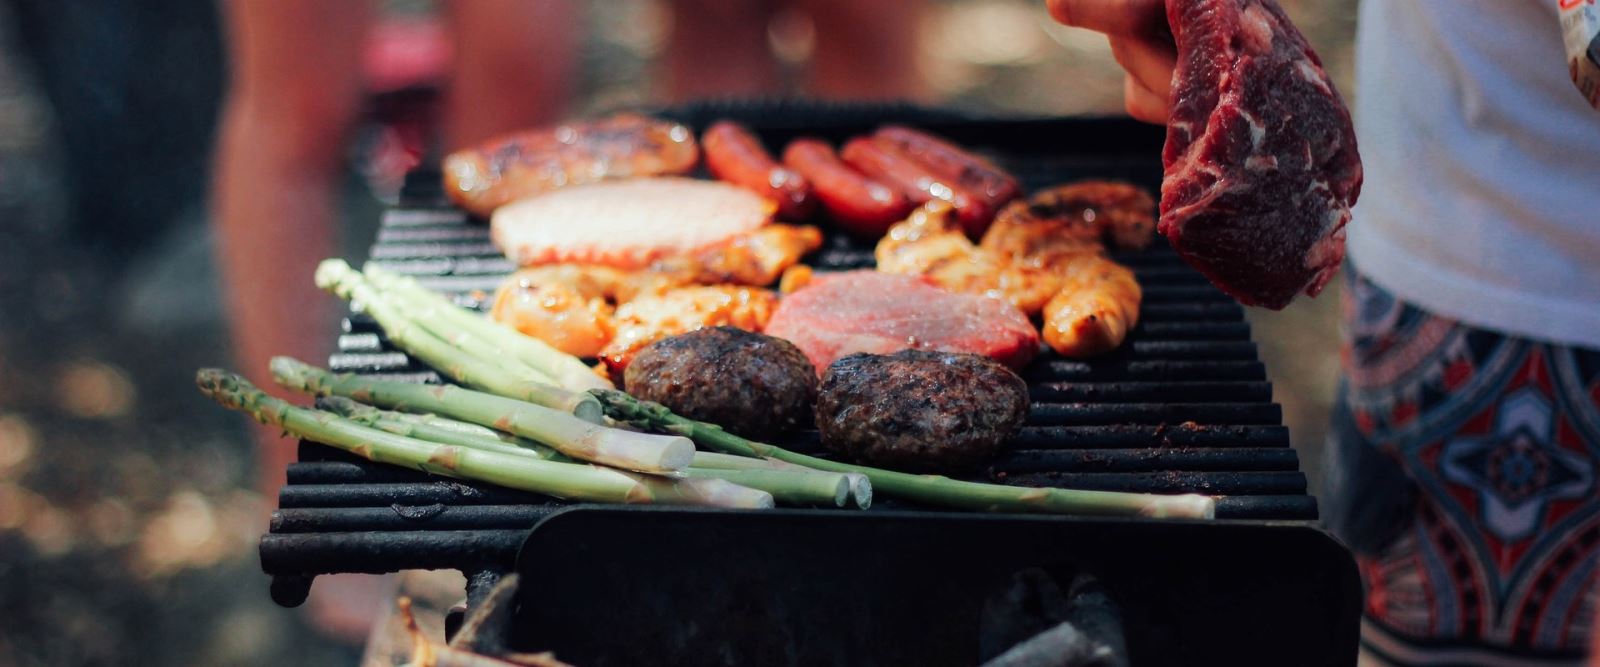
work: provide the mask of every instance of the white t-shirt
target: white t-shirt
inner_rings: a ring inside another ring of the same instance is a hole
[[[1406,301],[1470,325],[1550,342],[1600,348],[1600,112],[1587,105],[1569,78],[1555,0],[1363,0],[1359,22],[1355,122],[1366,182],[1348,228],[1349,257],[1363,274]]]

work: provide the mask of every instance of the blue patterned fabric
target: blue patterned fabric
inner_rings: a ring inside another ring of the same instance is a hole
[[[1365,625],[1383,630],[1384,644],[1366,646],[1399,661],[1427,665],[1429,651],[1448,653],[1466,664],[1500,664],[1508,657],[1575,659],[1584,654],[1600,591],[1600,485],[1600,351],[1557,346],[1468,327],[1408,305],[1347,267],[1344,300],[1343,378],[1329,450],[1327,516],[1330,527],[1356,550],[1367,592]],[[1483,647],[1483,660],[1463,659],[1461,648]]]

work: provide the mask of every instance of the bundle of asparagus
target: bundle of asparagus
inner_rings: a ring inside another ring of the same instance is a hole
[[[481,481],[570,500],[612,503],[659,503],[759,509],[774,507],[774,495],[719,479],[675,478],[628,473],[606,467],[542,460],[537,457],[422,440],[371,428],[328,412],[301,408],[266,394],[241,377],[216,369],[201,369],[195,380],[204,394],[227,407],[249,413],[262,423],[279,426],[292,434],[342,449],[367,459],[455,478]]]
[[[360,304],[380,325],[391,342],[461,384],[573,414],[588,421],[599,422],[599,405],[581,390],[597,386],[594,381],[578,387],[578,391],[565,390],[546,371],[572,375],[564,359],[583,365],[575,359],[550,348],[541,368],[527,363],[524,358],[489,342],[498,326],[484,318],[462,311],[447,316],[456,306],[417,298],[412,290],[398,288],[380,292],[365,276],[340,259],[324,260],[316,270],[315,281],[320,288]],[[389,275],[387,284],[398,285],[400,280]],[[587,376],[600,379],[585,369]]]

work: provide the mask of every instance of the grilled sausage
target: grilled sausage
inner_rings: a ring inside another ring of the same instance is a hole
[[[800,138],[789,143],[783,154],[784,164],[806,178],[811,183],[816,197],[831,217],[852,234],[875,239],[909,212],[914,204],[901,192],[866,176],[844,164],[828,144],[818,139]]]
[[[702,136],[701,144],[705,152],[706,165],[714,176],[729,183],[742,187],[775,201],[778,205],[778,215],[784,219],[797,221],[807,219],[815,209],[811,186],[805,177],[793,169],[777,163],[748,129],[732,121],[719,121],[708,128]]]
[[[685,126],[634,114],[618,114],[604,118],[501,136],[472,148],[451,153],[443,162],[444,189],[450,199],[470,212],[485,217],[504,204],[561,187],[614,178],[687,173],[697,163],[699,151],[692,132]]]
[[[625,369],[624,379],[627,392],[642,400],[657,402],[688,418],[714,423],[735,434],[758,439],[779,435],[811,422],[818,381],[810,362],[800,350],[786,340],[720,325],[662,339],[643,349]]]
[[[965,471],[997,455],[1004,443],[1019,432],[1029,408],[1027,383],[1000,363],[981,355],[904,349],[891,355],[853,354],[831,363],[822,381],[816,408],[816,420],[825,448],[853,460],[911,472],[955,473]]]
[[[994,164],[942,139],[924,132],[901,126],[885,126],[874,133],[875,138],[886,142],[896,150],[928,168],[937,177],[953,182],[968,190],[972,195],[983,199],[990,211],[997,211],[1003,205],[1020,195],[1021,189],[1016,179]]]
[[[846,163],[870,177],[898,189],[910,199],[920,204],[935,199],[947,200],[955,209],[963,230],[973,237],[980,235],[992,219],[993,212],[982,199],[975,197],[964,187],[952,180],[944,179],[934,174],[926,167],[896,150],[889,142],[867,137],[858,137],[846,143],[840,155]]]

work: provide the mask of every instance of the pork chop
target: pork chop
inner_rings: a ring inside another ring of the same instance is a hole
[[[1015,369],[1026,365],[1039,350],[1038,333],[1024,314],[1010,303],[996,298],[946,291],[917,276],[887,274],[869,270],[819,275],[809,285],[783,298],[767,325],[764,333],[791,341],[803,351],[821,374],[835,360],[854,353],[888,354],[905,349],[974,353],[989,356]]]
[[[607,265],[622,269],[641,269],[660,259],[690,253],[723,244],[740,235],[749,233],[770,222],[776,205],[754,193],[725,183],[677,177],[654,177],[611,181],[566,187],[497,208],[491,219],[491,239],[510,258],[522,266],[556,262],[577,262]]]

